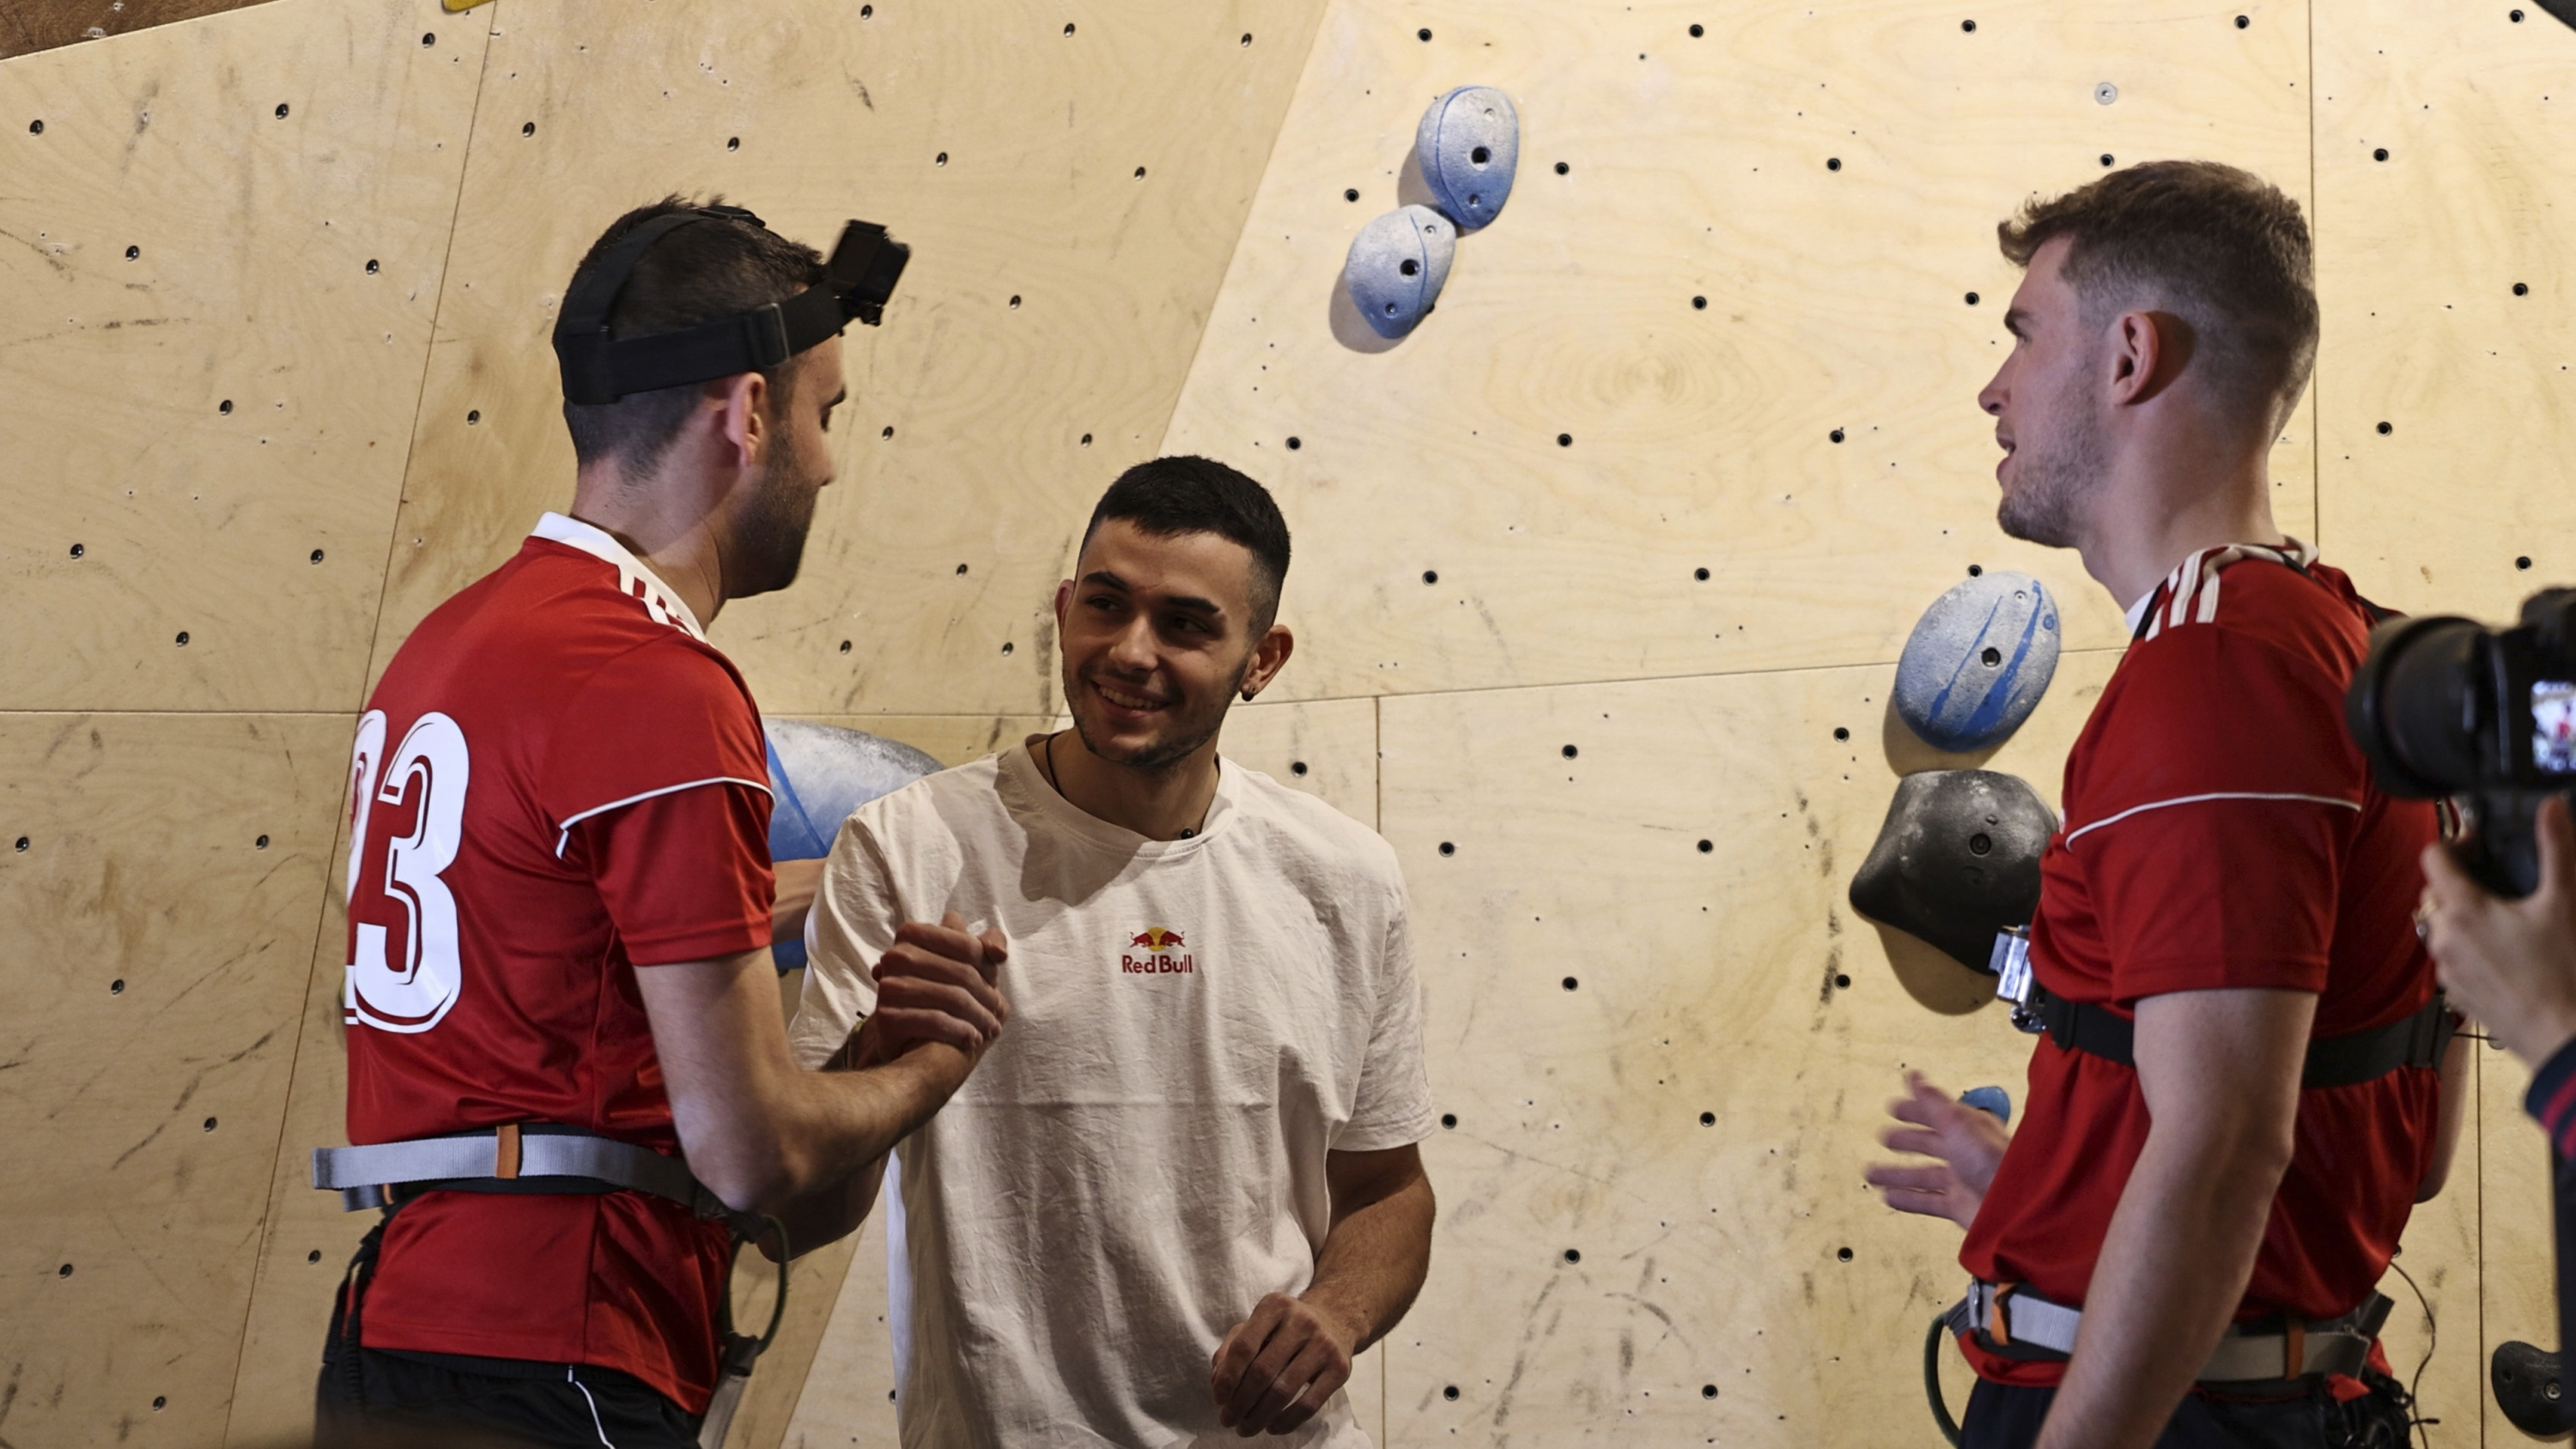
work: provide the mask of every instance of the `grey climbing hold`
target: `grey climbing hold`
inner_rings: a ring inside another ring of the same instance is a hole
[[[1899,716],[1926,742],[1949,753],[1968,752],[2001,743],[2031,714],[2053,677],[2061,646],[2058,610],[2043,584],[2028,574],[2005,571],[1969,578],[1937,599],[1916,624],[1899,659],[1893,700]]]
[[[2027,783],[2009,774],[1979,770],[1922,771],[1902,778],[1879,836],[1850,886],[1849,901],[1865,917],[1914,935],[1976,971],[1989,968],[1995,936],[2005,928],[2030,923],[2040,897],[2040,858],[2057,821]]]
[[[1489,225],[1509,197],[1516,169],[1518,146],[1517,113],[1507,95],[1489,85],[1456,88],[1433,102],[1417,128],[1416,155],[1420,170],[1440,210],[1463,231]]]
[[[769,844],[773,861],[820,859],[828,854],[844,820],[861,806],[942,768],[936,758],[910,745],[850,729],[804,721],[773,719],[763,721],[772,805]],[[781,973],[806,964],[804,942],[799,938],[772,943],[773,959]]]
[[[1398,338],[1408,334],[1432,308],[1446,280],[1454,254],[1456,231],[1446,219],[1428,207],[1411,205],[1377,217],[1362,228],[1351,244],[1344,275],[1346,288],[1359,313],[1381,337]]]

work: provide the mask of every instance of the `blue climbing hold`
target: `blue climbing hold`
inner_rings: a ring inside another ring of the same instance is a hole
[[[2009,1124],[2012,1109],[2008,1093],[2000,1086],[1989,1085],[1965,1090],[1957,1100],[1963,1105],[1988,1112],[2005,1125]]]
[[[843,821],[861,806],[942,768],[935,758],[914,747],[859,731],[806,721],[765,720],[767,771],[773,796],[769,846],[772,862],[826,857]],[[781,972],[806,964],[804,944],[800,938],[773,943],[772,956]]]
[[[1938,598],[1916,624],[1900,657],[1894,690],[1895,709],[1908,726],[1935,748],[1955,754],[1999,745],[2031,714],[2053,677],[2061,646],[2058,608],[2042,584],[2031,575],[2001,571],[1970,578]]]
[[[1399,338],[1409,333],[1433,307],[1449,272],[1455,249],[1455,228],[1430,207],[1406,206],[1373,219],[1355,236],[1346,261],[1345,283],[1352,301],[1369,326],[1383,338]]]
[[[1515,177],[1518,148],[1518,125],[1515,107],[1503,91],[1490,86],[1465,86],[1450,91],[1431,104],[1417,127],[1416,155],[1419,168],[1440,210],[1462,230],[1474,230],[1491,223],[1508,198]]]

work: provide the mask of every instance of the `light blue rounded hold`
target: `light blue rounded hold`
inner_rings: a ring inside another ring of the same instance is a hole
[[[1446,281],[1454,255],[1456,230],[1443,216],[1427,207],[1412,204],[1373,219],[1354,237],[1345,266],[1345,283],[1354,305],[1375,332],[1389,339],[1405,336],[1430,311]]]
[[[773,799],[768,847],[773,861],[820,859],[828,854],[843,821],[861,806],[942,768],[935,758],[914,747],[855,730],[796,720],[765,720],[767,771]],[[773,959],[782,972],[806,964],[804,943],[800,937],[773,943]]]
[[[1462,230],[1474,230],[1491,223],[1509,197],[1516,171],[1518,143],[1517,113],[1506,93],[1490,86],[1466,86],[1452,90],[1435,101],[1418,124],[1416,152],[1418,166],[1440,210]]]
[[[1957,1100],[1963,1105],[1988,1112],[2005,1125],[2009,1125],[2012,1110],[2009,1095],[2003,1087],[1990,1085],[1969,1089],[1961,1093]]]
[[[1894,692],[1895,709],[1908,726],[1935,748],[1957,754],[1999,745],[2031,714],[2051,681],[2062,644],[2058,610],[2041,582],[2025,573],[2001,572],[1970,578],[1947,592],[1926,611],[1911,633],[1899,661]]]

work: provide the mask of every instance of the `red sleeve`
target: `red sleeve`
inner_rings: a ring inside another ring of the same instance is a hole
[[[736,674],[717,656],[675,635],[628,652],[601,669],[573,700],[558,723],[543,779],[562,857],[590,874],[632,964],[643,965],[704,959],[769,945],[774,885],[767,849],[770,802],[762,737],[756,713]]]
[[[2065,843],[2087,874],[2111,961],[2113,998],[2123,1004],[2166,992],[2241,987],[2324,990],[2338,911],[2340,865],[2359,824],[2366,768],[2342,724],[2342,691],[2320,666],[2243,635],[2213,626],[2186,626],[2135,646],[2120,672],[2106,727],[2090,749],[2080,793],[2086,818],[2068,820]]]

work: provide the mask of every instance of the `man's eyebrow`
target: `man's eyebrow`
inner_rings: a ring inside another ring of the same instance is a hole
[[[1161,604],[1191,612],[1220,616],[1224,613],[1222,606],[1212,600],[1198,596],[1175,596],[1164,597]],[[1101,569],[1085,574],[1083,583],[1113,588],[1123,593],[1132,593],[1131,587],[1112,571]]]

